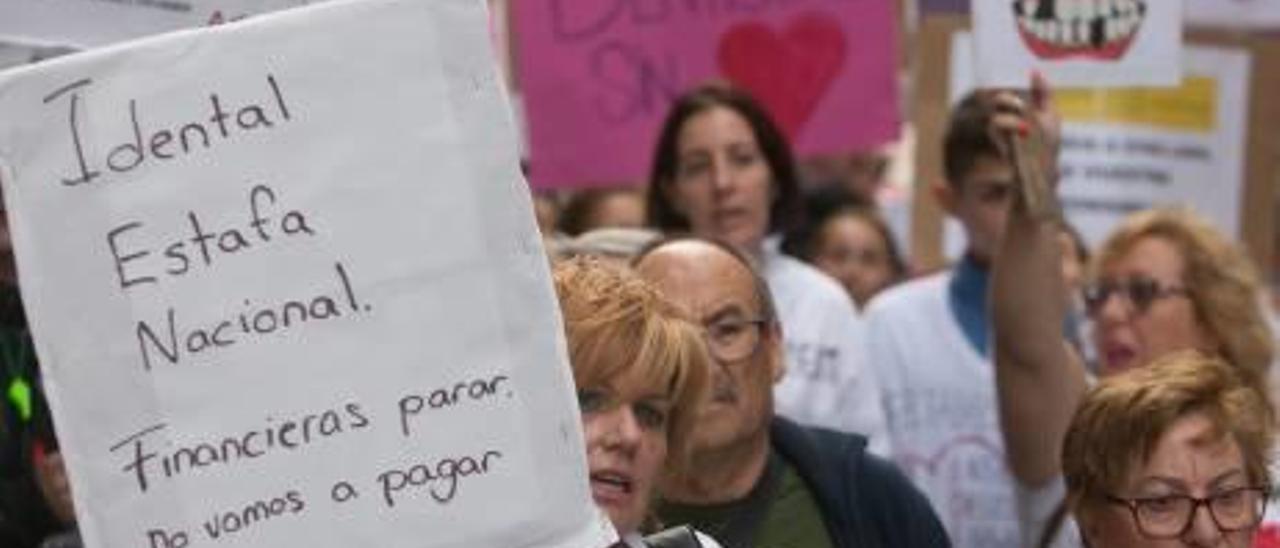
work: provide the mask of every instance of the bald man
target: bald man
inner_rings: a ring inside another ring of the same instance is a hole
[[[951,545],[929,503],[892,464],[865,452],[865,437],[800,426],[774,415],[772,386],[785,375],[782,334],[767,287],[748,258],[727,245],[695,238],[663,242],[642,253],[635,261],[637,271],[705,326],[708,348],[716,364],[711,391],[693,435],[691,465],[673,474],[663,485],[664,500],[657,511],[662,521],[668,525],[689,524],[719,539],[727,548],[764,547],[943,547]]]

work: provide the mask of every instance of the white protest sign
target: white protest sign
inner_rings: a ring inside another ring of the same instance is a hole
[[[191,28],[239,20],[252,15],[314,3],[321,0],[3,0],[0,4],[0,38],[27,43],[88,48],[185,28]]]
[[[1186,77],[1179,87],[1165,89],[1057,90],[1054,101],[1063,118],[1060,194],[1065,213],[1090,245],[1098,245],[1128,213],[1164,204],[1188,204],[1227,234],[1241,234],[1245,179],[1245,146],[1251,63],[1247,51],[1191,45],[1181,55]],[[953,104],[975,87],[969,33],[957,33],[952,43],[950,98]],[[948,256],[956,256],[963,247],[963,234],[954,223],[948,225],[945,244]]]
[[[68,56],[0,74],[0,166],[24,298],[71,479],[81,529],[91,547],[590,547],[608,545],[614,535],[589,497],[581,429],[553,291],[516,155],[516,138],[489,43],[483,0],[366,0],[335,3]]]
[[[1180,51],[1181,47],[1182,2],[1170,0],[982,0],[971,3],[975,35],[977,81],[984,87],[1024,87],[1034,69],[1040,71],[1056,86],[1176,85],[1181,79]]]

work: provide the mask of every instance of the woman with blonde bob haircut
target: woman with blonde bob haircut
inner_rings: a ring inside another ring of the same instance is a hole
[[[594,501],[608,513],[617,531],[633,544],[648,519],[654,488],[663,474],[686,463],[690,436],[709,377],[711,364],[700,325],[690,321],[684,313],[626,267],[590,257],[578,257],[557,263],[553,276],[560,303],[585,432],[591,489]]]
[[[1069,426],[1061,454],[1069,507],[1087,544],[1095,548],[1119,546],[1250,546],[1263,513],[1270,485],[1268,460],[1274,440],[1275,412],[1244,368],[1233,366],[1219,358],[1194,351],[1175,352],[1150,365],[1108,378],[1087,394]]]

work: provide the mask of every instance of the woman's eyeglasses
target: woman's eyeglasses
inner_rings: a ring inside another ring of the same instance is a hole
[[[1083,289],[1084,304],[1089,315],[1095,316],[1101,312],[1112,295],[1122,296],[1137,314],[1144,314],[1156,300],[1174,296],[1187,296],[1187,288],[1172,285],[1166,286],[1151,278],[1143,276],[1133,276],[1122,280],[1103,280],[1087,286]]]
[[[1240,487],[1222,491],[1204,498],[1197,498],[1182,494],[1135,498],[1106,497],[1109,502],[1128,507],[1141,534],[1153,539],[1168,539],[1180,537],[1190,528],[1197,510],[1202,506],[1206,507],[1215,525],[1224,533],[1249,529],[1258,525],[1263,516],[1269,491],[1268,487]]]

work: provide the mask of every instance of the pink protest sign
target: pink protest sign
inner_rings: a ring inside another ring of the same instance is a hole
[[[520,0],[513,2],[518,46],[518,64],[530,134],[530,174],[534,187],[578,186],[642,180],[647,176],[654,141],[671,100],[687,88],[712,78],[726,78],[748,89],[765,104],[800,153],[836,152],[879,145],[896,137],[899,124],[896,82],[896,25],[893,1],[881,0]]]

